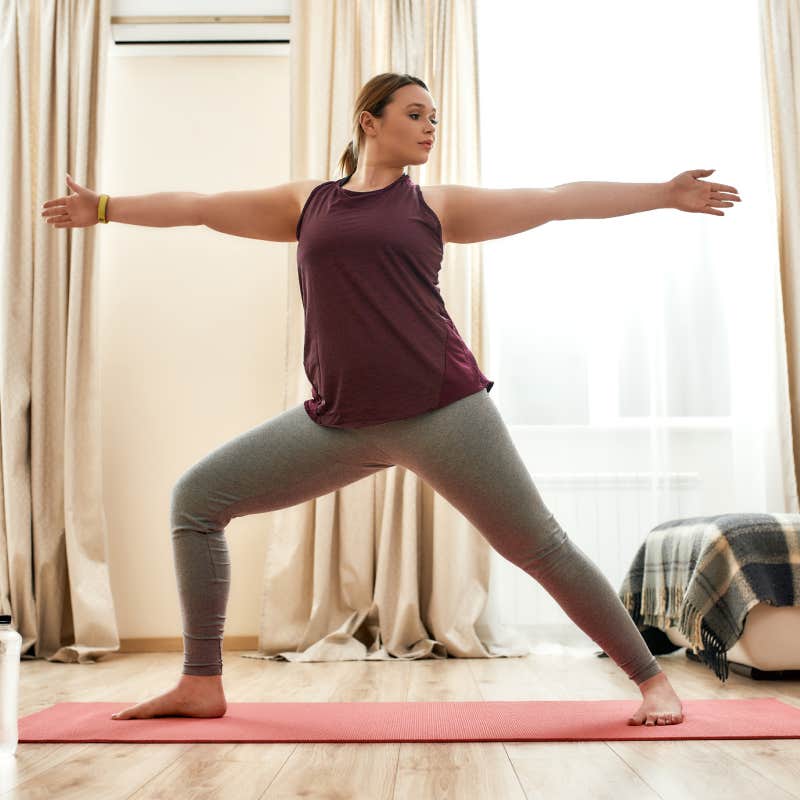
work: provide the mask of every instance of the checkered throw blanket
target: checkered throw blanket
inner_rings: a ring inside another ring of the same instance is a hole
[[[619,596],[641,631],[652,625],[662,630],[677,627],[703,662],[724,682],[728,676],[727,652],[741,636],[748,611],[760,601],[775,606],[800,605],[800,598],[793,587],[800,586],[800,514],[754,514],[735,513],[668,521],[651,529],[636,555],[623,582]]]

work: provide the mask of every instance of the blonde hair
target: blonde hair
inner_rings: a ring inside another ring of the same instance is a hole
[[[395,91],[403,86],[414,83],[428,91],[427,85],[419,78],[406,74],[388,72],[376,75],[364,84],[356,99],[352,121],[353,125],[353,137],[344,151],[339,161],[338,167],[342,175],[352,175],[356,170],[359,152],[362,146],[365,135],[360,123],[361,112],[367,111],[376,117],[381,117],[385,106],[393,100]]]

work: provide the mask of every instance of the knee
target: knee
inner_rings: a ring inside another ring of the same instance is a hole
[[[567,533],[552,513],[548,511],[544,523],[539,529],[537,539],[537,558],[544,558],[563,547],[569,539]]]
[[[172,488],[170,500],[170,514],[171,526],[173,533],[178,529],[207,531],[219,529],[216,518],[209,506],[209,489],[194,470],[190,469],[181,476]]]
[[[562,558],[572,544],[567,533],[553,516],[549,513],[546,525],[537,529],[536,535],[531,538],[525,550],[521,565],[523,569],[531,574],[545,569],[549,569],[553,562]]]
[[[536,553],[535,560],[539,562],[543,562],[547,559],[551,559],[557,552],[562,550],[568,543],[572,544],[565,530],[556,523],[555,527],[548,531],[547,536],[539,540],[539,547]]]
[[[172,487],[170,501],[171,512],[179,511],[192,503],[197,495],[198,488],[198,482],[193,476],[191,468],[182,474]]]

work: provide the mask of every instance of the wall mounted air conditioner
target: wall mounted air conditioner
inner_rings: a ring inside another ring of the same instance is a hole
[[[236,0],[226,3],[208,0],[188,2],[184,0],[163,0],[157,3],[147,0],[113,0],[111,24],[112,55],[288,55],[291,5],[291,0]]]

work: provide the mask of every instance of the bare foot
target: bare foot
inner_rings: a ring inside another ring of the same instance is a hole
[[[196,676],[182,675],[179,683],[171,690],[146,701],[130,707],[113,715],[111,719],[143,719],[166,716],[183,716],[208,718],[225,716],[227,705],[220,675],[212,676]]]
[[[680,699],[674,691],[665,674],[662,672],[639,685],[644,701],[634,714],[628,721],[628,725],[661,725],[678,724],[683,722],[682,705]]]

